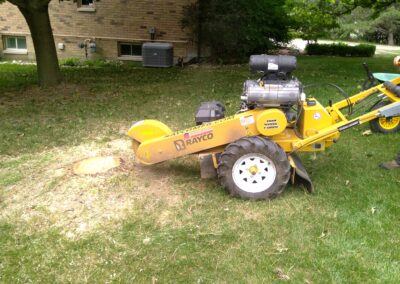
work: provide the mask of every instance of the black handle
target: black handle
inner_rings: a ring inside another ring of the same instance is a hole
[[[387,82],[384,82],[384,86],[390,91],[398,97],[400,97],[400,86],[398,86],[389,81],[385,81]]]

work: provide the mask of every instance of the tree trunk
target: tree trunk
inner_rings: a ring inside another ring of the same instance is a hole
[[[17,6],[25,18],[30,30],[35,50],[39,83],[40,86],[52,86],[57,85],[62,81],[62,77],[59,66],[54,39],[49,17],[48,8],[48,4],[36,8],[28,7],[23,7]]]
[[[389,31],[388,34],[388,45],[394,45],[394,33],[391,31]]]
[[[201,54],[202,44],[202,21],[201,16],[199,16],[198,21],[198,25],[197,44],[197,63],[200,63]]]
[[[203,21],[204,14],[203,16],[204,8],[204,4],[202,0],[199,0],[198,3],[198,10],[199,8],[198,15],[198,19],[197,17],[198,24],[197,28],[198,32],[197,37],[197,63],[200,63],[202,47]]]

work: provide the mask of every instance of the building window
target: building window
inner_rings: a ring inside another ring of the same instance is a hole
[[[141,60],[142,58],[142,45],[137,43],[132,43],[120,42],[118,45],[119,52],[118,53],[119,57],[123,59],[131,59],[135,60],[136,59]]]
[[[3,36],[4,48],[4,53],[19,54],[27,54],[27,46],[26,39],[25,37],[15,36],[5,36],[4,38]]]
[[[94,6],[94,0],[81,0],[80,2],[81,6]]]
[[[78,0],[78,11],[87,12],[94,12],[96,10],[95,7],[95,0]]]

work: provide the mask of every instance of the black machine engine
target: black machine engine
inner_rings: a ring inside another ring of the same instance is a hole
[[[241,97],[242,103],[241,110],[257,108],[265,108],[272,107],[282,109],[285,113],[288,121],[294,121],[297,114],[290,111],[291,106],[299,104],[305,97],[302,84],[296,78],[292,76],[292,72],[296,69],[297,62],[296,57],[291,56],[256,55],[250,56],[250,68],[252,72],[257,72],[262,74],[261,78],[257,80],[247,80],[244,84],[244,90]],[[203,102],[197,110],[195,120],[197,125],[207,122],[209,122],[224,118],[225,107],[221,102],[215,101]]]
[[[296,69],[297,62],[296,57],[292,56],[254,55],[250,57],[250,68],[252,72],[257,72],[262,73],[262,77],[258,80],[247,80],[244,85],[244,90],[241,99],[248,108],[257,107],[279,107],[286,108],[299,103],[302,99],[303,89],[302,84],[294,77],[290,74]]]

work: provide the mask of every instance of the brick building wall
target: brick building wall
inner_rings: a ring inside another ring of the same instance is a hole
[[[151,40],[150,29],[155,28],[154,41],[173,43],[175,58],[182,57],[188,59],[195,56],[195,47],[188,31],[183,30],[181,26],[182,11],[184,6],[195,0],[108,0],[76,1],[70,0],[58,1],[54,0],[50,2],[49,12],[57,50],[59,58],[85,58],[85,51],[77,46],[81,43],[96,43],[96,51],[92,53],[89,48],[88,58],[96,58],[134,60],[140,60],[140,56],[126,56],[126,50],[131,44],[133,48]],[[10,3],[6,2],[0,5],[0,56],[6,60],[14,59],[29,60],[34,60],[35,56],[33,45],[27,25],[23,17],[17,8]],[[17,37],[22,39],[18,44],[25,47],[23,37],[27,47],[19,50],[6,48],[10,46],[14,47],[14,41]],[[121,44],[128,44],[121,48]]]

